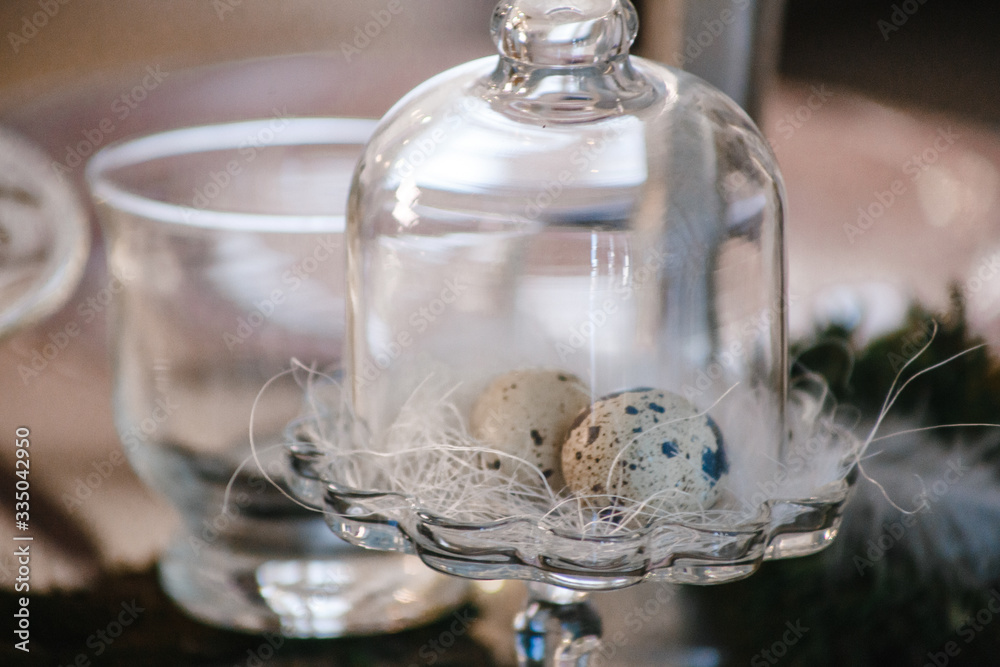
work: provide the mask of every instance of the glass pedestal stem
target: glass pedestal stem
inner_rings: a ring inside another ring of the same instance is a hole
[[[601,646],[601,620],[587,600],[588,594],[546,584],[534,583],[528,584],[528,595],[524,609],[515,617],[514,626],[519,667],[588,667],[594,664],[591,660]]]

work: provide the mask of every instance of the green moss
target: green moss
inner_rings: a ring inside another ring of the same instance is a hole
[[[970,637],[966,620],[987,607],[992,592],[1000,591],[1000,582],[981,590],[953,586],[953,578],[920,572],[907,549],[890,550],[858,572],[856,557],[864,558],[870,546],[864,541],[878,533],[878,526],[869,531],[848,531],[828,550],[812,557],[765,563],[759,572],[745,581],[716,588],[685,587],[684,595],[693,604],[704,641],[722,649],[724,665],[771,664],[754,658],[783,636],[787,621],[810,628],[804,639],[791,648],[779,664],[793,666],[850,665],[854,667],[933,664],[929,656],[941,654],[950,641],[960,653],[948,657],[950,666],[995,664],[1000,650],[1000,616]],[[825,377],[841,403],[857,407],[865,420],[874,421],[891,389],[913,378],[891,411],[926,427],[947,424],[1000,423],[1000,365],[980,339],[970,333],[959,294],[955,289],[949,313],[935,313],[914,305],[901,328],[859,347],[854,332],[834,325],[793,345],[793,373],[813,372]],[[965,452],[969,458],[996,463],[1000,457],[1000,432],[978,426],[939,431],[940,447],[951,448],[959,436],[974,450]],[[1000,558],[1000,554],[981,554],[985,558]]]
[[[799,370],[806,368],[824,376],[841,402],[855,406],[867,417],[876,417],[895,381],[897,390],[904,382],[910,381],[895,403],[892,414],[908,416],[923,426],[994,423],[1000,422],[1000,365],[981,339],[971,334],[966,322],[963,302],[957,290],[953,290],[952,306],[948,313],[933,313],[919,306],[912,307],[902,327],[872,341],[861,350],[855,343],[852,332],[841,327],[830,327],[793,346],[793,357]],[[983,435],[983,428],[958,428],[954,434]],[[983,452],[991,460],[996,460],[999,451]]]

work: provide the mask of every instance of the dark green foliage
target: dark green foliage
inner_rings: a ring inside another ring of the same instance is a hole
[[[921,573],[905,545],[882,552],[868,541],[881,535],[881,525],[843,532],[831,549],[812,557],[766,563],[755,576],[735,584],[707,588],[685,587],[684,594],[697,611],[696,626],[705,642],[721,648],[725,665],[770,664],[807,667],[850,665],[854,667],[939,665],[944,658],[949,666],[997,664],[1000,653],[1000,615],[990,612],[988,606],[1000,607],[1000,584],[975,589],[956,587],[954,577]],[[840,403],[856,407],[868,424],[877,417],[899,371],[927,346],[904,370],[896,386],[924,370],[983,343],[968,332],[962,302],[956,290],[950,312],[937,315],[915,305],[901,328],[858,349],[851,331],[832,326],[793,347],[793,374],[809,371],[825,376]],[[1000,366],[986,347],[979,347],[915,379],[902,393],[891,413],[921,426],[1000,422]],[[951,449],[959,439],[972,446],[970,458],[992,466],[1000,459],[1000,430],[971,427],[938,431],[935,446]],[[799,621],[810,631],[774,663],[761,654],[783,638],[787,623]],[[856,508],[849,508],[847,519],[864,521],[867,513]],[[994,620],[981,626],[973,620],[977,612]],[[979,554],[980,558],[1000,558],[1000,554]],[[950,645],[955,655],[944,653]],[[877,558],[868,558],[873,547]]]
[[[908,416],[922,426],[934,426],[947,424],[1000,424],[1000,367],[983,340],[969,333],[964,314],[964,305],[958,293],[954,290],[950,313],[936,314],[916,305],[911,309],[902,328],[870,342],[863,350],[856,350],[851,332],[839,327],[832,327],[792,347],[796,370],[808,369],[826,377],[839,401],[858,407],[866,419],[876,417],[898,376],[897,389],[907,380],[918,375],[906,388],[895,404],[892,414]],[[977,437],[984,434],[983,427],[977,427],[950,432]],[[989,460],[1000,458],[1000,451],[994,446],[983,452],[983,457]],[[953,359],[922,375],[920,373],[949,359]],[[941,440],[948,441],[954,439],[946,435]]]

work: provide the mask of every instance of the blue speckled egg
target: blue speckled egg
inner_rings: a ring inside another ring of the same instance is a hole
[[[590,504],[614,504],[614,498],[627,498],[641,502],[654,497],[674,511],[687,511],[710,507],[720,495],[720,482],[729,470],[721,433],[714,421],[681,396],[665,391],[642,388],[610,395],[599,400],[577,418],[563,447],[561,459],[563,474],[569,488],[580,495],[593,497]]]

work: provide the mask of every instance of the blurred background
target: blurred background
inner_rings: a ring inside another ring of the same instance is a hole
[[[912,323],[913,306],[955,316],[955,295],[962,296],[956,346],[979,337],[991,352],[1000,339],[1000,165],[1000,5],[989,1],[777,0],[639,0],[642,26],[636,52],[709,76],[748,106],[778,157],[787,185],[790,313],[794,340],[814,343],[820,331],[834,326],[855,353]],[[0,6],[0,126],[35,143],[51,160],[52,175],[68,181],[84,203],[83,163],[93,151],[118,139],[194,124],[280,116],[379,117],[410,88],[447,67],[494,52],[487,27],[494,0],[403,0],[389,22],[366,34],[365,27],[388,0],[40,0],[5,0]],[[113,464],[97,487],[79,487],[86,475],[116,458],[122,446],[111,422],[111,389],[101,296],[109,287],[98,228],[92,220],[93,243],[83,278],[60,311],[0,342],[0,460],[6,486],[14,466],[10,434],[25,424],[32,430],[32,515],[40,534],[31,579],[39,650],[31,657],[0,648],[5,664],[55,664],[90,650],[85,641],[123,601],[135,599],[151,610],[107,652],[108,664],[249,664],[261,641],[201,628],[182,617],[157,589],[151,564],[177,521],[168,506],[140,485],[127,465]],[[761,582],[690,594],[651,586],[599,597],[609,626],[608,664],[777,664],[923,664],[939,653],[953,664],[975,664],[998,645],[989,596],[999,582],[995,460],[974,453],[967,459],[993,472],[964,478],[981,486],[941,496],[936,516],[969,518],[909,533],[879,548],[884,524],[859,511],[856,551],[762,573]],[[390,642],[351,640],[297,644],[277,651],[274,664],[509,664],[508,614],[517,606],[519,587],[481,591],[467,611],[479,618],[470,634],[450,638],[457,648],[443,653],[423,652],[450,624],[408,632]],[[830,584],[817,572],[855,567],[857,554],[883,569],[911,548],[925,554],[904,588],[877,589],[871,569],[849,575],[851,584]],[[788,643],[786,630],[819,611],[835,613],[847,618],[865,613],[865,627],[829,625]],[[55,333],[76,324],[81,334],[33,375],[22,370]],[[0,585],[12,605],[16,566],[8,548],[0,551]],[[889,620],[923,599],[929,610],[907,629]],[[923,469],[928,483],[940,477],[946,464],[936,449]],[[982,431],[942,451],[982,446]],[[913,476],[902,455],[884,473]],[[976,378],[977,400],[999,386]],[[926,545],[957,544],[957,559]],[[12,520],[0,520],[0,538],[10,543]],[[8,517],[13,493],[4,488],[0,502]],[[970,577],[940,575],[954,568],[969,568]],[[989,376],[993,358],[986,354],[978,371]],[[872,559],[868,539],[885,558]],[[888,388],[873,383],[866,396]]]

